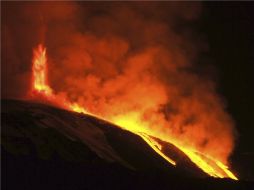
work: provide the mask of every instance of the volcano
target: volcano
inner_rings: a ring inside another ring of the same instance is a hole
[[[211,178],[198,167],[180,150],[172,144],[156,139],[163,146],[162,149],[165,154],[176,160],[178,164],[175,166],[171,165],[154,151],[140,136],[125,130],[111,123],[92,116],[64,110],[47,105],[30,101],[16,100],[9,100],[2,100],[2,109],[1,113],[2,119],[2,149],[3,183],[4,189],[96,189],[100,188],[109,189],[116,187],[121,189],[126,188],[130,189],[137,188],[183,189],[188,188],[202,189],[208,187],[219,189],[235,189],[236,187],[240,189],[246,189],[250,187],[248,183],[229,179],[221,179]],[[152,139],[156,137],[149,137]]]

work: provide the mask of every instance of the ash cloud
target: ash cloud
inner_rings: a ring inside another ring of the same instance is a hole
[[[206,66],[198,63],[200,55],[207,47],[199,33],[192,29],[193,24],[200,16],[202,9],[200,3],[152,2],[65,2],[4,2],[3,7],[2,30],[2,96],[23,98],[27,96],[30,87],[32,49],[39,43],[44,43],[47,48],[50,86],[59,94],[86,107],[89,111],[97,113],[110,119],[120,115],[135,115],[141,120],[149,120],[149,127],[155,128],[156,133],[176,135],[184,143],[186,143],[225,161],[233,148],[234,140],[232,119],[225,111],[224,103],[216,92],[216,84],[208,77],[194,71]]]

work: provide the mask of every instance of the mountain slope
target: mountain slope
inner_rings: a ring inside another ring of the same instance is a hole
[[[4,189],[13,189],[18,187],[20,189],[84,189],[111,188],[114,186],[124,188],[147,188],[169,187],[172,189],[179,189],[191,186],[197,189],[202,189],[208,185],[212,187],[225,187],[229,188],[238,187],[246,188],[250,184],[231,181],[226,179],[222,180],[209,178],[197,167],[180,151],[176,147],[171,144],[164,142],[169,154],[180,163],[175,167],[171,165],[162,158],[156,153],[138,136],[122,129],[110,123],[91,116],[75,113],[45,105],[26,101],[14,100],[2,100],[2,109],[1,113],[2,119],[2,152],[3,180]]]

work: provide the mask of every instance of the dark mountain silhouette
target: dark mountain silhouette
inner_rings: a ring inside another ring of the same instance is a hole
[[[178,163],[176,167],[172,166],[161,157],[142,140],[142,138],[128,131],[126,131],[110,123],[92,116],[76,113],[64,110],[47,105],[28,101],[14,100],[1,100],[2,108],[1,112],[2,122],[2,141],[1,145],[2,159],[2,185],[3,189],[98,189],[214,189],[251,189],[252,183],[244,181],[235,181],[228,179],[219,179],[211,178],[204,173],[194,164],[175,146],[162,141],[165,152],[175,159]]]

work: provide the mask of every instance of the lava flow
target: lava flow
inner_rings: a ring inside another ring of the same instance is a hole
[[[124,115],[112,117],[106,117],[102,115],[96,113],[92,113],[88,111],[82,106],[75,102],[71,102],[66,98],[61,96],[54,92],[48,83],[47,78],[47,64],[46,49],[40,44],[36,50],[35,48],[34,54],[33,63],[32,94],[35,95],[39,95],[43,97],[52,103],[57,105],[65,109],[70,110],[76,112],[88,114],[114,123],[122,128],[140,136],[152,149],[168,162],[173,165],[177,165],[177,162],[172,159],[167,155],[163,153],[163,147],[153,136],[157,138],[174,145],[180,150],[186,154],[192,162],[196,164],[199,168],[209,175],[214,177],[225,178],[230,178],[236,180],[238,180],[236,176],[232,173],[224,163],[218,159],[211,156],[203,153],[197,150],[191,146],[181,143],[181,140],[173,136],[159,132],[155,130],[151,126],[154,122],[149,123],[149,119],[145,120],[146,121],[141,120],[138,114],[134,115],[130,113]]]

